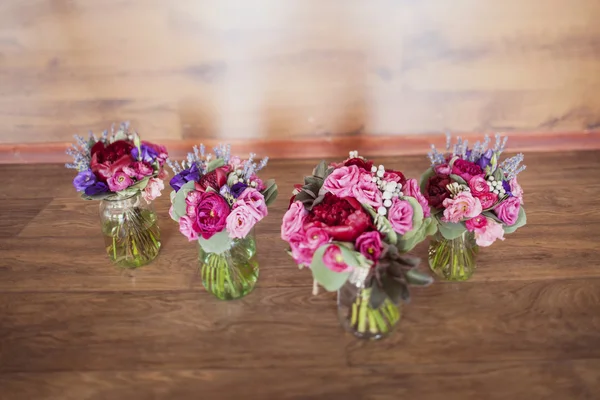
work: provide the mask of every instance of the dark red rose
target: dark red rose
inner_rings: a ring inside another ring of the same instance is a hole
[[[453,164],[452,173],[461,177],[468,183],[473,176],[482,175],[483,171],[481,167],[476,164],[472,162],[461,159],[457,159]]]
[[[229,166],[225,166],[216,169],[212,171],[207,174],[200,177],[199,181],[195,183],[195,189],[201,192],[205,192],[209,186],[217,191],[219,191],[221,187],[227,183],[227,177],[229,173]]]
[[[387,182],[388,182],[395,181],[393,182],[399,183],[404,186],[406,183],[406,179],[402,172],[387,169],[385,171],[383,179]]]
[[[105,182],[116,173],[133,162],[134,160],[130,154],[133,145],[125,141],[121,140],[106,146],[101,142],[97,142],[92,148],[90,152],[91,156],[91,163],[90,161],[91,170],[100,181]]]
[[[317,227],[323,229],[334,240],[349,242],[354,242],[363,232],[374,229],[370,216],[364,210],[358,201],[352,198],[339,198],[331,193],[327,193],[322,202],[315,206],[313,208],[304,227],[305,231],[312,227]]]
[[[360,158],[356,157],[358,158],[351,158],[345,161],[343,165],[346,166],[356,165],[358,167],[371,173],[371,169],[373,165],[373,161],[368,161],[364,159]]]
[[[444,200],[451,195],[445,186],[451,183],[449,176],[443,175],[435,175],[430,177],[426,185],[424,196],[428,200],[429,206],[437,208],[441,208]]]

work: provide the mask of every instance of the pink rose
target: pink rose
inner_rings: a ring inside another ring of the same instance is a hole
[[[442,164],[440,165],[436,165],[434,168],[435,171],[437,175],[443,175],[447,176],[451,174],[452,171],[451,170],[448,164]]]
[[[353,197],[352,192],[353,188],[358,185],[361,176],[364,171],[355,165],[341,167],[335,170],[326,179],[322,187],[324,189],[341,198],[348,197]]]
[[[480,166],[472,162],[465,160],[461,159],[457,159],[454,163],[452,169],[452,174],[458,175],[462,178],[467,182],[469,182],[473,176],[482,175],[483,171]]]
[[[111,176],[107,181],[108,186],[111,191],[116,192],[123,190],[127,188],[133,184],[133,180],[124,172],[120,171]]]
[[[472,177],[468,183],[469,187],[473,196],[478,197],[483,194],[491,192],[488,183],[482,175]]]
[[[179,219],[179,229],[182,234],[190,241],[193,241],[198,239],[198,235],[196,231],[193,229],[194,221],[189,216],[185,215]]]
[[[382,206],[382,193],[374,182],[372,182],[372,174],[364,172],[360,176],[359,180],[352,188],[352,192],[351,197],[353,197],[361,203],[367,204],[372,206],[376,208]],[[348,197],[347,195],[342,197]]]
[[[487,224],[485,230],[481,233],[475,231],[475,236],[476,244],[480,246],[485,247],[490,246],[496,239],[504,240],[504,231],[501,224],[497,222],[490,218],[486,218],[487,220]]]
[[[378,261],[382,251],[381,238],[379,232],[375,231],[370,231],[372,232],[367,232],[358,237],[355,244],[355,248],[364,256],[368,259],[376,262]]]
[[[323,257],[323,261],[326,267],[331,270],[335,272],[344,272],[353,269],[345,263],[342,253],[339,247],[335,245],[330,245],[325,251]]]
[[[152,201],[161,195],[161,192],[164,188],[164,184],[162,180],[155,178],[150,178],[146,187],[142,193],[143,198],[148,202]]]
[[[402,187],[403,193],[407,196],[414,197],[418,202],[421,206],[423,210],[425,219],[431,215],[430,208],[427,199],[423,195],[420,190],[419,186],[416,179],[407,179],[406,184]]]
[[[196,206],[200,203],[201,199],[202,192],[192,190],[187,194],[186,199],[186,214],[192,218],[196,218]]]
[[[490,192],[491,193],[484,193],[480,195],[477,197],[481,203],[483,210],[488,209],[492,207],[496,202],[498,199],[498,195]]]
[[[230,237],[235,238],[245,238],[254,226],[259,220],[257,217],[263,218],[255,209],[251,203],[247,203],[242,201],[243,202],[236,202],[236,206],[227,217],[226,222],[226,227]]]
[[[482,213],[482,206],[480,200],[474,197],[468,192],[461,192],[453,198],[448,198],[444,200],[443,205],[445,207],[442,219],[443,222],[457,223],[464,219],[470,219]]]
[[[248,203],[250,203],[255,210],[260,213],[261,219],[267,216],[268,212],[264,197],[259,191],[253,188],[246,188],[242,193],[237,199],[236,203],[242,201]],[[234,204],[234,210],[236,207]]]
[[[509,226],[514,225],[517,221],[519,213],[520,207],[520,200],[516,197],[510,197],[503,201],[494,208],[494,211],[498,218]]]
[[[281,238],[286,241],[290,241],[293,235],[303,232],[303,226],[308,214],[303,205],[300,201],[295,201],[297,202],[292,203],[290,207],[284,216],[281,229]]]
[[[484,232],[487,226],[487,221],[486,217],[481,214],[465,222],[466,228],[469,232],[473,232],[482,233]]]
[[[297,233],[290,237],[289,242],[293,260],[299,265],[304,265],[309,267],[312,262],[313,255],[315,250],[310,247],[306,241],[306,237],[302,234]]]
[[[412,207],[409,202],[404,200],[400,200],[397,198],[393,200],[392,206],[389,209],[387,217],[394,231],[402,235],[410,231],[413,226],[413,222],[412,222],[414,211]]]
[[[510,186],[510,190],[513,196],[519,199],[521,205],[524,204],[523,197],[523,192],[522,188],[518,182],[516,177],[509,181]]]
[[[318,227],[312,227],[308,228],[305,233],[305,239],[307,247],[314,251],[324,244],[330,241],[330,237],[326,231]]]

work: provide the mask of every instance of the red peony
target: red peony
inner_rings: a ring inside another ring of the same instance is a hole
[[[373,229],[371,218],[364,210],[358,201],[352,198],[339,198],[331,193],[327,193],[322,202],[313,207],[312,211],[308,217],[304,227],[305,231],[312,227],[316,227],[320,228],[324,231],[334,240],[349,242],[353,242],[364,232]]]
[[[129,166],[134,160],[130,154],[133,145],[128,142],[123,140],[120,140],[106,146],[103,142],[98,142],[91,148],[91,169],[99,181],[105,182],[117,172],[121,171],[125,167]]]
[[[364,159],[360,158],[356,157],[358,158],[351,158],[347,160],[343,163],[343,166],[348,166],[355,165],[360,168],[369,172],[371,172],[371,169],[373,165],[373,161],[368,161]]]
[[[461,159],[457,159],[453,164],[452,173],[459,176],[464,179],[467,183],[475,176],[481,175],[484,173],[481,167],[476,164],[472,162]]]
[[[431,207],[441,208],[444,200],[450,196],[450,194],[446,187],[451,181],[449,177],[444,175],[435,175],[431,177],[427,182],[424,195],[428,202]]]
[[[387,182],[393,182],[391,181],[401,184],[403,187],[406,183],[406,179],[402,172],[391,170],[385,170],[384,177],[383,175],[383,180]]]
[[[216,169],[200,177],[199,181],[195,183],[195,189],[201,192],[205,192],[209,186],[217,191],[223,186],[227,183],[227,177],[230,171],[228,166],[224,166]]]

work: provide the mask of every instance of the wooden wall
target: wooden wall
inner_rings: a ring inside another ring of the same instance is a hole
[[[600,0],[301,0],[101,0],[3,0],[0,4],[0,144],[69,142],[73,134],[106,128],[112,121],[129,120],[146,138],[174,143],[207,140],[274,140],[308,138],[414,135],[450,129],[454,131],[585,132],[600,128]]]

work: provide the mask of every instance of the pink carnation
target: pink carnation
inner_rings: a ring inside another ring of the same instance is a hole
[[[466,225],[466,229],[471,232],[483,233],[485,230],[487,226],[487,218],[481,214],[479,215],[466,221],[465,224]]]
[[[344,272],[353,269],[345,263],[342,253],[340,249],[337,245],[330,245],[325,251],[323,257],[323,261],[326,267],[331,270],[335,272]]]
[[[393,200],[392,206],[389,209],[387,217],[394,231],[402,235],[410,231],[413,227],[413,222],[412,222],[414,211],[412,207],[409,202],[404,200],[400,200],[397,198]]]
[[[267,216],[268,212],[264,197],[259,191],[253,188],[246,188],[242,193],[237,199],[236,204],[240,202],[245,202],[251,204],[254,209],[261,215],[261,219]],[[234,204],[233,208],[235,209],[236,205]]]
[[[427,199],[423,195],[420,190],[419,186],[416,179],[408,179],[405,184],[402,188],[404,194],[408,196],[413,197],[416,199],[423,209],[424,217],[429,217],[431,214],[430,208]]]
[[[150,178],[146,187],[142,193],[143,198],[148,202],[152,201],[161,195],[161,192],[164,188],[164,184],[162,180],[155,178]]]
[[[507,224],[509,226],[514,225],[517,221],[520,209],[520,200],[516,197],[510,197],[503,201],[494,208],[494,211],[500,220]]]
[[[195,223],[193,219],[186,215],[183,215],[179,220],[179,229],[182,234],[187,237],[189,241],[193,241],[198,239],[198,232],[194,231],[193,227]]]
[[[293,236],[303,232],[303,226],[308,214],[303,205],[300,201],[296,201],[290,205],[290,207],[284,215],[281,230],[281,238],[286,241],[290,241]]]
[[[475,231],[475,238],[477,245],[484,247],[490,246],[496,239],[504,240],[504,231],[501,224],[490,218],[486,218],[487,222],[484,232],[479,232]]]
[[[337,196],[342,198],[347,197],[353,197],[352,192],[353,188],[358,185],[362,174],[365,171],[354,165],[341,167],[335,170],[326,178],[322,187],[326,190]]]
[[[381,192],[377,186],[372,180],[372,175],[369,173],[363,171],[360,175],[358,182],[352,187],[352,192],[351,196],[353,197],[361,203],[367,204],[373,207],[377,208],[381,206],[383,201]]]
[[[242,201],[238,201],[226,220],[226,228],[231,238],[245,238],[257,222],[262,218],[261,214],[257,211],[253,204]]]
[[[509,181],[511,193],[517,198],[519,199],[521,205],[524,204],[523,197],[523,192],[522,188],[518,182],[516,177]]]
[[[481,214],[483,209],[479,199],[475,198],[468,192],[461,192],[453,198],[448,198],[443,201],[444,211],[442,219],[443,222],[457,223],[464,219],[469,219]]]

